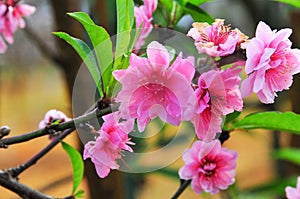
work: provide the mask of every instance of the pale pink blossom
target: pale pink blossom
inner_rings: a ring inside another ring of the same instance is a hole
[[[243,97],[247,97],[252,92],[257,93],[259,100],[264,103],[274,103],[274,99],[277,95],[276,92],[282,91],[287,89],[291,86],[293,79],[293,75],[300,72],[300,49],[291,49],[292,42],[288,38],[291,34],[293,30],[286,28],[277,32],[276,30],[272,31],[268,25],[263,22],[260,22],[257,27],[256,31],[256,35],[247,45],[246,52],[247,58],[245,68],[246,73],[248,74],[248,78],[243,81],[241,89]]]
[[[12,45],[14,41],[13,36],[15,32],[18,28],[24,28],[25,26],[25,22],[23,18],[28,16],[34,13],[35,11],[35,7],[26,4],[22,4],[15,0],[8,0],[4,2],[0,2],[0,52],[4,53],[6,49],[6,45],[1,38],[2,36],[6,42]]]
[[[98,136],[95,141],[90,141],[85,145],[84,154],[84,159],[91,158],[91,160],[94,164],[98,175],[101,178],[105,178],[109,174],[110,170],[118,169],[119,167],[117,160],[122,158],[121,153],[125,150],[131,152],[133,152],[132,148],[128,145],[133,145],[134,143],[130,141],[128,135],[133,129],[133,121],[129,120],[120,122],[120,112],[116,112],[107,115],[103,117],[104,122],[100,130],[97,132]]]
[[[134,17],[135,15],[137,33],[141,25],[140,34],[138,38],[134,47],[135,52],[137,52],[145,42],[146,39],[152,30],[153,29],[152,20],[152,15],[155,10],[156,10],[157,6],[157,0],[144,0],[144,5],[142,5],[139,7],[135,6],[134,9]]]
[[[195,41],[195,45],[199,53],[205,53],[209,55],[214,57],[219,56],[225,56],[233,53],[237,47],[248,38],[237,29],[231,30],[230,26],[224,26],[224,19],[216,19],[215,22],[210,25],[207,23],[201,23],[197,22],[193,23],[193,28],[189,29],[188,36],[192,37]]]
[[[54,122],[62,123],[70,120],[71,119],[67,117],[63,112],[53,109],[51,110],[49,110],[45,115],[43,120],[41,121],[40,121],[39,125],[39,129],[45,128],[45,127],[50,125]]]
[[[191,148],[186,150],[183,155],[183,159],[185,164],[179,171],[179,175],[181,179],[187,180],[191,180],[191,186],[194,191],[199,194],[203,192],[207,192],[213,194],[217,194],[220,190],[224,190],[226,189],[235,182],[235,172],[237,156],[237,153],[226,148],[222,148],[218,139],[213,141],[209,142],[198,141],[194,142]]]
[[[117,70],[113,72],[114,77],[122,84],[122,88],[116,98],[116,101],[121,103],[119,110],[124,114],[123,118],[137,118],[138,127],[139,131],[143,131],[150,120],[158,116],[164,121],[174,125],[179,125],[182,120],[190,120],[193,114],[195,100],[195,96],[191,85],[191,81],[194,75],[195,70],[191,59],[184,59],[181,54],[181,52],[170,67],[170,56],[166,48],[157,42],[151,42],[147,48],[147,58],[139,57],[132,53],[130,59],[130,66],[124,70]]]
[[[289,186],[288,185],[285,189],[287,199],[300,199],[300,175],[297,180],[297,184],[296,188],[294,188]]]
[[[223,71],[221,70],[212,70],[204,73],[199,77],[197,89],[195,91],[197,101],[194,118],[191,120],[195,127],[198,138],[202,140],[209,141],[215,138],[217,132],[221,132],[222,117],[234,111],[242,111],[243,106],[243,102],[241,96],[239,88],[240,80],[239,74],[241,71],[241,69],[229,68]]]

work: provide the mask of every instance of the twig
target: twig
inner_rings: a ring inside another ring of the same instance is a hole
[[[183,184],[182,182],[180,186],[178,189],[174,195],[173,195],[171,199],[177,199],[182,193],[189,185],[191,182],[191,180],[185,180],[184,182],[183,180]]]
[[[220,60],[216,62],[217,66],[220,67],[224,66],[225,65],[234,63],[240,61],[245,61],[246,59],[246,54],[245,50],[241,49],[237,49],[234,53],[227,56],[220,57]]]
[[[0,185],[15,193],[24,199],[55,199],[55,198],[44,194],[37,191],[19,182],[14,178],[9,174],[11,173],[1,170],[0,171]]]
[[[78,117],[66,122],[55,125],[50,126],[28,133],[0,140],[0,148],[6,148],[10,145],[28,141],[45,135],[51,134],[51,130],[58,131],[62,131],[66,129],[70,129],[74,130],[79,124],[86,122],[97,117],[100,117],[106,114],[111,113],[114,109],[115,111],[115,107],[113,107],[109,106],[109,107],[102,109],[103,110],[96,109],[84,115]]]
[[[54,138],[54,140],[38,153],[35,155],[30,159],[24,163],[14,168],[7,169],[13,178],[15,178],[24,171],[33,165],[40,159],[45,155],[53,148],[62,140],[68,135],[74,131],[74,129],[68,129],[58,136]]]

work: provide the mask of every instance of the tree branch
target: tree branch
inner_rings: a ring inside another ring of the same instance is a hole
[[[51,130],[58,131],[62,131],[68,129],[76,130],[74,129],[77,127],[75,126],[88,121],[97,117],[99,117],[98,118],[111,112],[116,109],[116,107],[112,107],[110,106],[100,110],[97,108],[90,112],[84,115],[78,117],[66,122],[55,125],[53,125],[28,133],[0,140],[0,148],[6,148],[10,145],[28,141],[42,136],[51,134]]]
[[[238,48],[240,49],[237,49],[234,53],[227,56],[220,57],[220,60],[216,62],[216,63],[219,68],[225,65],[234,63],[240,61],[246,61],[246,54],[245,50]]]
[[[62,140],[68,135],[74,131],[74,129],[68,129],[58,136],[54,138],[54,140],[50,142],[47,146],[38,153],[35,155],[30,159],[24,163],[14,168],[11,168],[7,170],[12,174],[10,175],[14,178],[15,178],[24,171],[33,165],[45,155],[53,148]]]
[[[25,199],[55,199],[55,198],[44,194],[37,191],[19,182],[14,178],[10,175],[10,173],[6,171],[0,170],[0,185],[17,194],[22,198]]]

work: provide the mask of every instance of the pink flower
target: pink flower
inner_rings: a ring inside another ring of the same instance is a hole
[[[99,134],[95,141],[89,141],[85,146],[83,158],[85,159],[90,158],[95,165],[96,170],[99,177],[102,178],[106,177],[109,173],[111,169],[118,169],[119,166],[116,160],[121,158],[121,152],[124,150],[131,152],[133,152],[132,148],[127,144],[135,144],[129,141],[128,135],[133,129],[133,122],[134,121],[130,120],[119,122],[120,118],[120,112],[116,112],[105,116],[103,116],[104,123],[98,133]]]
[[[0,2],[0,52],[4,53],[6,49],[6,45],[1,37],[1,36],[11,45],[14,41],[13,36],[18,27],[20,28],[24,28],[25,26],[25,22],[23,18],[28,16],[35,12],[35,7],[25,4],[21,4],[17,2],[19,1],[13,0],[8,0],[4,3],[5,2]]]
[[[39,129],[45,128],[47,126],[51,125],[53,122],[58,121],[58,123],[62,123],[70,120],[71,119],[67,117],[63,112],[57,110],[51,109],[53,110],[49,110],[45,115],[44,119],[41,121],[40,121],[39,125]]]
[[[194,75],[195,70],[193,65],[189,59],[183,59],[181,53],[178,56],[170,67],[170,56],[166,48],[157,42],[152,42],[148,45],[147,52],[148,58],[139,57],[134,54],[131,54],[130,61],[130,66],[125,70],[117,70],[113,72],[114,77],[122,84],[122,89],[116,98],[116,101],[121,103],[119,110],[124,114],[123,118],[137,118],[138,127],[139,131],[143,131],[150,120],[158,116],[164,121],[174,125],[179,125],[181,121],[191,119],[194,107],[195,99],[194,93],[191,85],[191,81]]]
[[[225,56],[233,53],[238,45],[239,45],[248,38],[237,29],[231,30],[229,26],[224,26],[224,19],[216,19],[212,26],[207,23],[198,23],[200,22],[193,23],[193,28],[189,29],[188,36],[192,37],[195,41],[195,45],[197,48],[199,53],[205,53],[209,55],[214,57],[219,56]]]
[[[222,148],[219,140],[215,140],[208,143],[201,141],[195,141],[191,148],[185,151],[183,155],[183,159],[185,164],[179,171],[179,175],[181,179],[187,180],[191,180],[191,184],[192,188],[195,192],[199,194],[203,192],[207,192],[212,194],[216,194],[221,190],[227,189],[229,185],[232,185],[235,181],[235,172],[237,156],[237,152]]]
[[[256,32],[256,36],[247,45],[246,52],[247,58],[245,68],[246,73],[248,74],[248,78],[243,81],[241,89],[242,91],[242,96],[245,97],[249,95],[253,92],[257,93],[259,100],[264,103],[273,103],[276,96],[276,92],[286,90],[291,86],[294,74],[299,73],[300,69],[300,53],[299,49],[291,49],[292,42],[287,38],[292,34],[292,29],[283,29],[279,31],[272,31],[269,26],[262,22],[260,22],[257,27]]]
[[[144,5],[143,5],[139,7],[134,6],[134,14],[136,21],[136,28],[139,29],[142,23],[142,26],[140,30],[140,34],[138,38],[134,47],[135,52],[137,52],[145,42],[146,39],[150,33],[153,27],[152,22],[152,15],[155,10],[156,10],[157,6],[157,0],[144,0]]]
[[[234,111],[241,111],[243,107],[243,103],[239,89],[240,79],[238,75],[241,71],[241,69],[229,68],[223,71],[219,70],[212,70],[202,74],[198,81],[198,87],[195,91],[197,101],[194,118],[191,120],[195,127],[198,138],[202,140],[209,141],[213,140],[218,132],[221,132],[222,117]]]
[[[300,175],[297,180],[297,187],[295,188],[288,186],[285,188],[286,194],[287,199],[300,199]]]

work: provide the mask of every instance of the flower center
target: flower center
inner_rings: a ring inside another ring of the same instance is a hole
[[[202,175],[209,176],[214,175],[215,171],[216,171],[216,167],[217,167],[216,163],[207,161],[205,160],[202,164],[199,169],[199,174],[204,174]]]
[[[144,87],[142,87],[144,91],[145,96],[151,96],[149,95],[153,96],[160,97],[160,101],[164,101],[165,100],[163,96],[165,95],[165,86],[164,86],[160,84],[154,83],[150,83],[148,84],[142,86]]]

